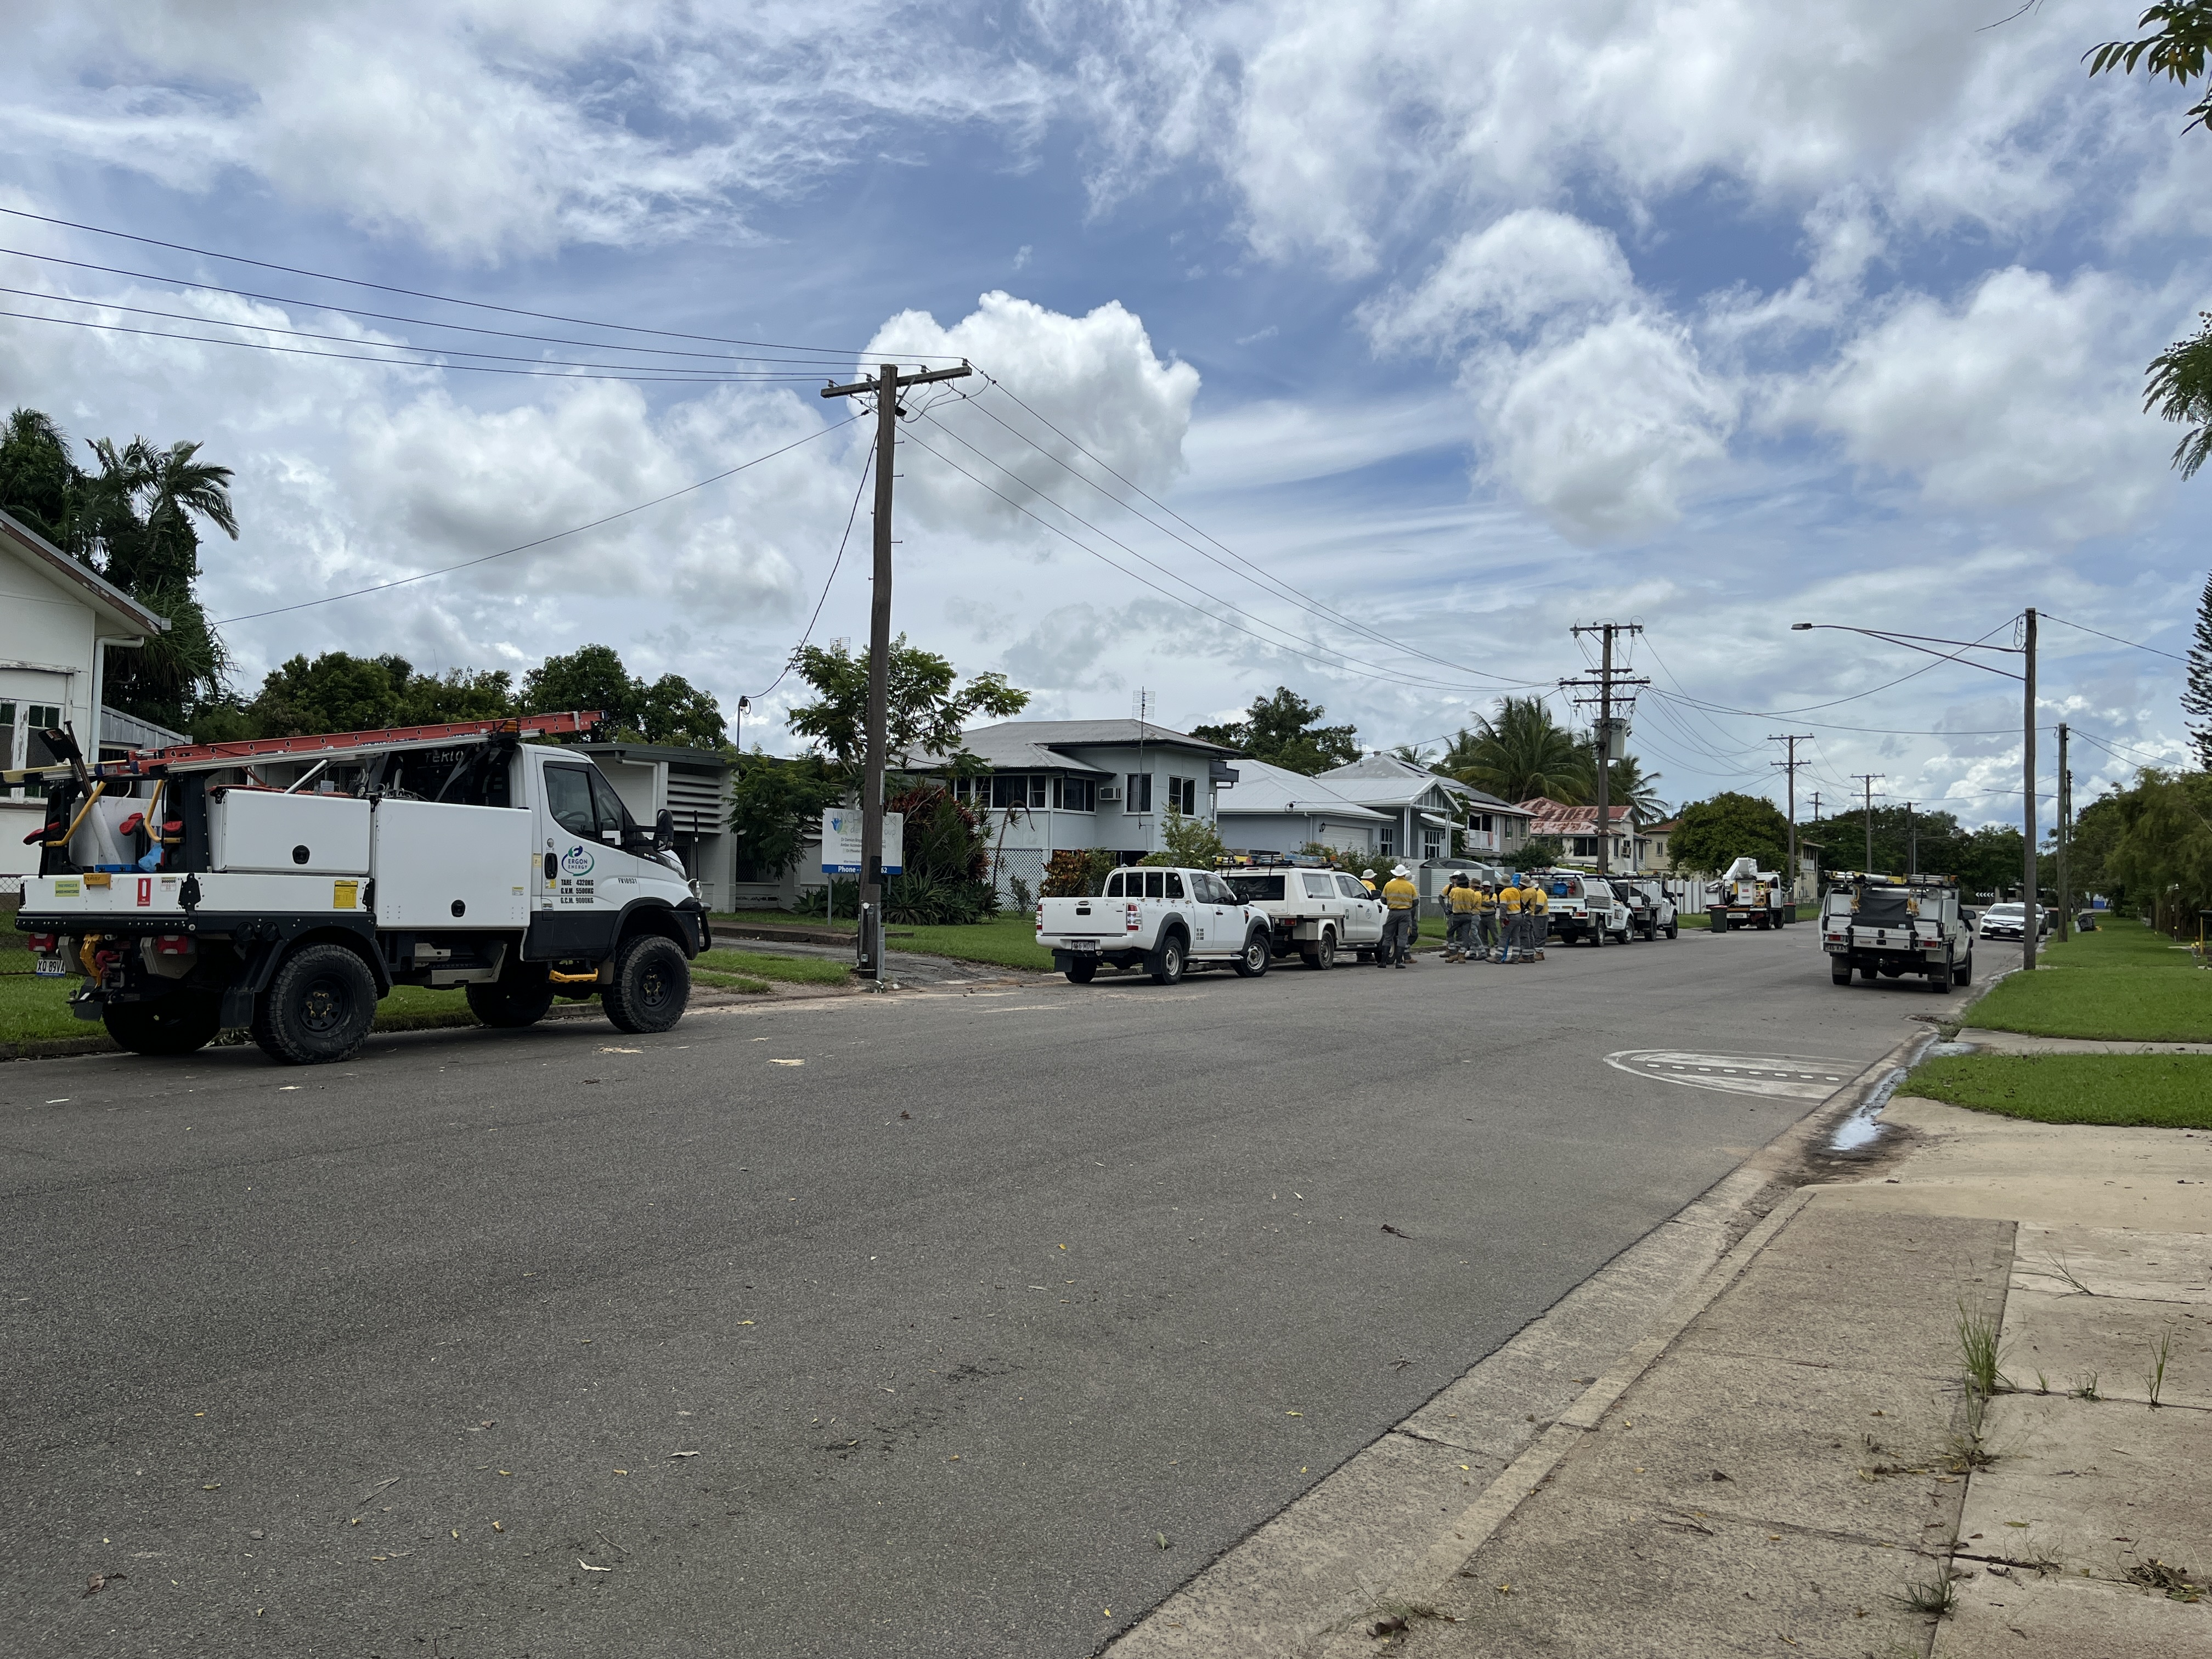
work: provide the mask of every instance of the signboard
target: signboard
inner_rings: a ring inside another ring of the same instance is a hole
[[[858,808],[836,807],[823,811],[821,829],[822,852],[821,868],[824,874],[866,875],[862,852],[863,814]],[[902,874],[902,813],[887,812],[884,816],[884,875]]]

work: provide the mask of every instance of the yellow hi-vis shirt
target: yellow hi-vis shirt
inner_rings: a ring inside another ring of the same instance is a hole
[[[1527,909],[1533,915],[1547,915],[1548,911],[1548,898],[1546,891],[1540,885],[1533,885],[1524,891],[1524,900]]]
[[[1463,885],[1448,889],[1446,896],[1454,915],[1474,915],[1480,910],[1481,896],[1479,890]]]
[[[1498,907],[1498,895],[1486,890],[1478,889],[1475,892],[1476,903],[1475,908],[1479,915],[1488,915],[1495,913]]]
[[[1498,893],[1498,907],[1503,913],[1509,915],[1516,915],[1521,913],[1523,902],[1523,892],[1519,887],[1509,884]]]
[[[1382,896],[1388,908],[1393,912],[1409,911],[1416,907],[1419,898],[1418,890],[1411,881],[1402,877],[1394,877],[1382,889]]]

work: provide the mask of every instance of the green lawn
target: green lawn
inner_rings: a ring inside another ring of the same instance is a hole
[[[702,954],[693,963],[694,979],[718,988],[761,994],[771,990],[770,981],[793,984],[842,985],[852,983],[851,968],[843,963],[809,957],[793,957],[763,952],[718,948]]]
[[[2124,1041],[2212,1042],[2212,973],[2197,968],[2187,950],[2132,920],[2109,919],[2099,930],[2044,949],[2035,971],[2010,974],[1973,1005],[1966,1018],[1976,1026],[2042,1036]],[[2000,957],[1988,957],[1986,966],[2000,966]]]
[[[2069,1054],[2022,1055],[1978,1054],[1935,1058],[1917,1066],[1897,1092],[2042,1122],[2212,1129],[2212,1054]]]

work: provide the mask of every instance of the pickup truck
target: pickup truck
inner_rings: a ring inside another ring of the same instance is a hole
[[[1273,953],[1279,957],[1297,952],[1310,969],[1326,969],[1334,966],[1340,950],[1352,950],[1359,961],[1371,961],[1382,933],[1386,908],[1355,877],[1334,870],[1285,865],[1256,865],[1222,872],[1222,879],[1243,903],[1270,919]]]
[[[1189,966],[1231,963],[1239,976],[1255,977],[1266,973],[1273,957],[1273,922],[1265,913],[1246,904],[1218,874],[1206,870],[1133,866],[1110,872],[1099,896],[1041,898],[1036,906],[1036,941],[1051,951],[1054,968],[1073,983],[1090,983],[1102,962],[1122,969],[1142,966],[1158,985],[1176,984]]]
[[[1547,894],[1550,932],[1569,945],[1585,939],[1600,947],[1610,941],[1628,942],[1631,926],[1631,909],[1610,884],[1594,875],[1564,869],[1539,872],[1529,878]]]
[[[1931,989],[1942,994],[1972,981],[1973,929],[1962,915],[1954,879],[1939,877],[1901,878],[1876,875],[1850,875],[1837,880],[1828,888],[1822,904],[1821,931],[1834,985],[1850,985],[1855,968],[1864,981],[1924,975]]]
[[[1662,935],[1672,939],[1679,935],[1679,922],[1676,909],[1660,883],[1655,880],[1613,878],[1611,884],[1631,911],[1630,933],[1654,941]]]

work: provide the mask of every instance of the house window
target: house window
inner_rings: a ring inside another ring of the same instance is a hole
[[[1049,779],[1046,775],[1008,774],[995,774],[991,781],[991,805],[995,808],[1030,809],[1046,807],[1049,798]]]
[[[1577,836],[1573,838],[1573,854],[1578,857],[1595,857],[1597,849],[1595,836]]]
[[[1493,832],[1492,815],[1486,813],[1469,815],[1468,828],[1473,831],[1486,835]]]
[[[1394,828],[1387,828],[1380,831],[1377,852],[1379,857],[1387,859],[1395,856],[1395,832]]]
[[[1445,836],[1443,831],[1425,829],[1423,834],[1423,858],[1428,860],[1442,859],[1445,851]]]
[[[1170,776],[1169,780],[1170,811],[1194,817],[1197,813],[1196,795],[1196,781],[1193,779]]]
[[[1152,774],[1128,774],[1126,779],[1124,810],[1131,813],[1149,812],[1152,808]]]
[[[1087,812],[1095,812],[1097,784],[1094,780],[1056,777],[1053,781],[1053,805],[1061,810]]]

